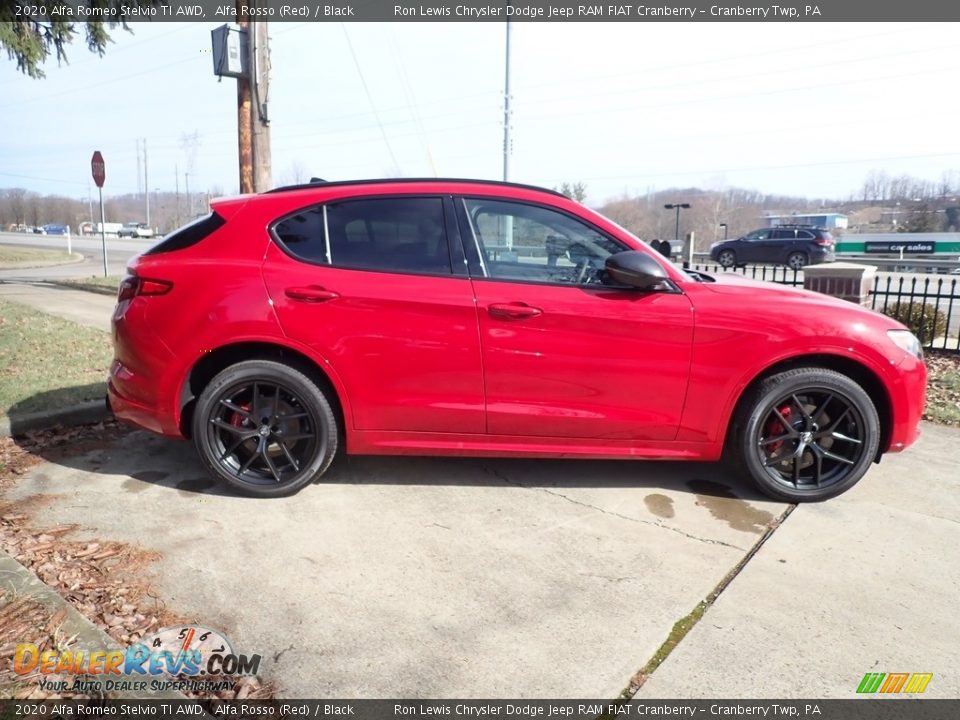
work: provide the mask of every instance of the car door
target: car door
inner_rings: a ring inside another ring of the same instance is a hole
[[[771,231],[770,239],[766,243],[768,250],[765,254],[765,262],[776,263],[784,263],[787,256],[792,250],[796,242],[797,231],[792,228],[776,228]]]
[[[737,250],[738,261],[745,263],[753,263],[768,262],[769,254],[769,248],[768,244],[770,237],[770,230],[760,230],[754,231],[741,238],[739,242],[742,248]]]
[[[687,297],[673,289],[649,292],[603,284],[602,268],[606,256],[629,248],[578,217],[541,205],[476,197],[460,199],[457,207],[477,305],[486,392],[487,432],[496,435],[558,437],[627,440],[673,440],[678,430],[686,391],[693,336],[693,311]]]
[[[461,258],[458,264],[459,275],[453,274],[448,237],[448,225],[458,232],[449,197],[391,197],[345,199],[299,210],[271,225],[273,239],[263,263],[263,277],[283,332],[325,357],[346,388],[356,430],[483,433],[485,428],[483,381],[473,293]]]

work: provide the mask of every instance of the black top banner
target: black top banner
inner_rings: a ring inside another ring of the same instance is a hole
[[[533,700],[466,700],[436,699],[406,700],[182,700],[88,700],[0,701],[0,718],[6,720],[92,718],[151,718],[155,720],[180,720],[191,715],[260,720],[301,719],[416,720],[441,718],[483,720],[559,720],[669,719],[691,718],[700,719],[765,718],[769,720],[784,718],[808,718],[812,720],[955,720],[960,712],[960,700],[889,699],[811,700],[691,700],[677,699],[620,701],[600,700],[539,699]]]
[[[710,2],[684,1],[617,4],[534,0],[513,0],[502,2],[428,0],[424,2],[404,0],[240,0],[112,0],[106,3],[88,0],[15,0],[15,20],[49,21],[54,20],[98,20],[118,22],[158,21],[169,22],[259,20],[273,22],[293,21],[334,22],[506,22],[759,22],[917,22],[921,21],[960,22],[960,2],[949,0],[810,0],[772,4],[741,2]]]

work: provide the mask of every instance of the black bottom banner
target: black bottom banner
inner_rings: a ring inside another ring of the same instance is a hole
[[[954,720],[960,716],[960,700],[937,700],[900,697],[840,700],[639,700],[616,702],[605,700],[318,700],[102,700],[0,700],[0,720],[18,720],[56,718],[154,718],[158,720],[182,719],[191,715],[268,720],[311,718],[319,719],[352,718],[375,720],[438,718],[507,718],[521,720],[532,718],[589,720],[608,718],[800,718],[824,720]]]

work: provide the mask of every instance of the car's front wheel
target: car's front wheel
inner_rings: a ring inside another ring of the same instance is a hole
[[[861,479],[876,456],[880,439],[880,422],[875,406],[866,391],[849,377],[825,368],[800,368],[779,373],[763,380],[742,404],[732,440],[736,456],[743,468],[762,492],[775,498],[792,502],[824,500],[843,493]]]
[[[282,363],[266,360],[249,360],[230,366],[214,377],[201,394],[193,416],[193,439],[201,460],[212,474],[248,494],[264,497],[276,497],[293,493],[324,473],[332,461],[338,445],[338,428],[330,402],[315,382],[298,370]]]
[[[736,256],[733,250],[726,249],[720,252],[717,257],[717,260],[720,265],[725,268],[733,267],[736,262]]]

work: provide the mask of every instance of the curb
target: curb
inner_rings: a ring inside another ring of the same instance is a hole
[[[102,650],[124,650],[120,644],[87,619],[58,593],[44,583],[32,572],[4,551],[0,550],[0,588],[7,590],[15,597],[27,597],[46,608],[53,615],[60,611],[66,613],[61,625],[66,635],[74,639],[77,647],[87,652]],[[125,692],[121,691],[115,693],[123,698],[130,699],[151,698],[162,699],[183,700],[184,696],[178,692],[153,690],[142,693]]]
[[[59,281],[47,280],[45,282],[56,287],[56,288],[74,290],[109,296],[116,297],[118,292],[117,288],[104,287],[92,285],[85,285],[81,283],[77,283],[66,281]]]
[[[20,415],[13,418],[0,418],[0,437],[8,437],[32,430],[44,429],[57,425],[69,426],[102,421],[111,415],[104,400],[95,400],[68,407],[41,411]]]

